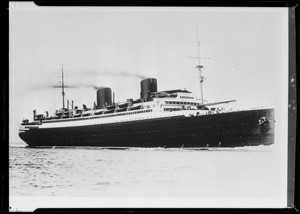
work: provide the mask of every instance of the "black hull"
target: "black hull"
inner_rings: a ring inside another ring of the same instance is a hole
[[[87,146],[110,147],[207,147],[233,147],[263,145],[269,145],[274,143],[274,109],[263,109],[259,110],[243,111],[189,117],[179,116],[175,117],[151,119],[147,120],[107,124],[74,127],[56,128],[49,128],[45,129],[39,128],[32,128],[24,132],[20,132],[19,135],[30,147],[38,147],[45,146],[49,147],[56,146]],[[263,124],[259,125],[259,119],[262,117],[267,117],[268,121]]]

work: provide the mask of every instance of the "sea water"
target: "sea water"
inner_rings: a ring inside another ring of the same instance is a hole
[[[77,198],[81,197],[88,198],[121,198],[125,200],[129,198],[145,198],[154,200],[160,198],[185,199],[183,198],[210,199],[216,201],[220,199],[271,200],[277,201],[284,196],[282,181],[282,165],[275,147],[271,146],[242,147],[238,148],[127,148],[116,149],[91,147],[45,148],[30,148],[14,146],[9,148],[9,189],[11,209],[20,211],[30,204],[23,203],[29,198],[31,203],[41,197],[52,198],[68,197]],[[56,207],[54,200],[47,200],[46,207]],[[134,206],[135,202],[131,201],[127,203]],[[96,206],[106,206],[105,202]],[[41,203],[35,201],[37,207]],[[177,207],[181,203],[174,203]],[[113,206],[108,202],[107,206]],[[154,202],[150,204],[155,206]]]

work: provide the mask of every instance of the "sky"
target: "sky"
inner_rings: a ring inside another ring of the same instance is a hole
[[[197,28],[199,33],[201,62],[204,66],[203,74],[205,78],[203,85],[204,99],[208,102],[231,100],[237,100],[232,106],[236,108],[271,107],[275,109],[277,119],[284,121],[287,107],[288,41],[288,8],[200,8],[194,7],[176,8],[160,7],[162,8],[116,7],[96,8],[46,7],[40,8],[29,2],[10,2],[9,27],[9,139],[12,143],[22,141],[18,136],[18,128],[23,118],[32,119],[34,109],[43,114],[47,111],[51,114],[57,109],[62,107],[61,89],[48,87],[60,84],[61,72],[63,66],[66,85],[82,85],[79,88],[66,88],[66,99],[74,100],[75,105],[80,107],[84,104],[91,108],[96,100],[96,90],[90,85],[111,87],[117,101],[124,101],[128,98],[139,99],[141,77],[150,77],[157,78],[158,90],[185,89],[192,91],[198,98],[200,94],[198,75],[196,68],[197,60],[188,57],[197,56]]]

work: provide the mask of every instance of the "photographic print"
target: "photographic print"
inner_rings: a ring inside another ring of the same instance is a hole
[[[216,208],[283,208],[287,206],[287,145],[288,79],[288,8],[278,8],[164,7],[39,7],[33,3],[10,2],[9,15],[9,188],[11,211],[30,211],[45,207],[105,207]]]

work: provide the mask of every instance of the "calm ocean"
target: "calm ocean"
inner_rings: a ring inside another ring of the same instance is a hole
[[[249,147],[225,149],[220,148],[204,150],[196,149],[132,148],[121,150],[83,147],[63,148],[29,148],[14,146],[9,148],[9,189],[10,197],[19,196],[56,196],[79,197],[158,197],[229,198],[278,198],[282,193],[281,165],[274,145],[268,146]]]

